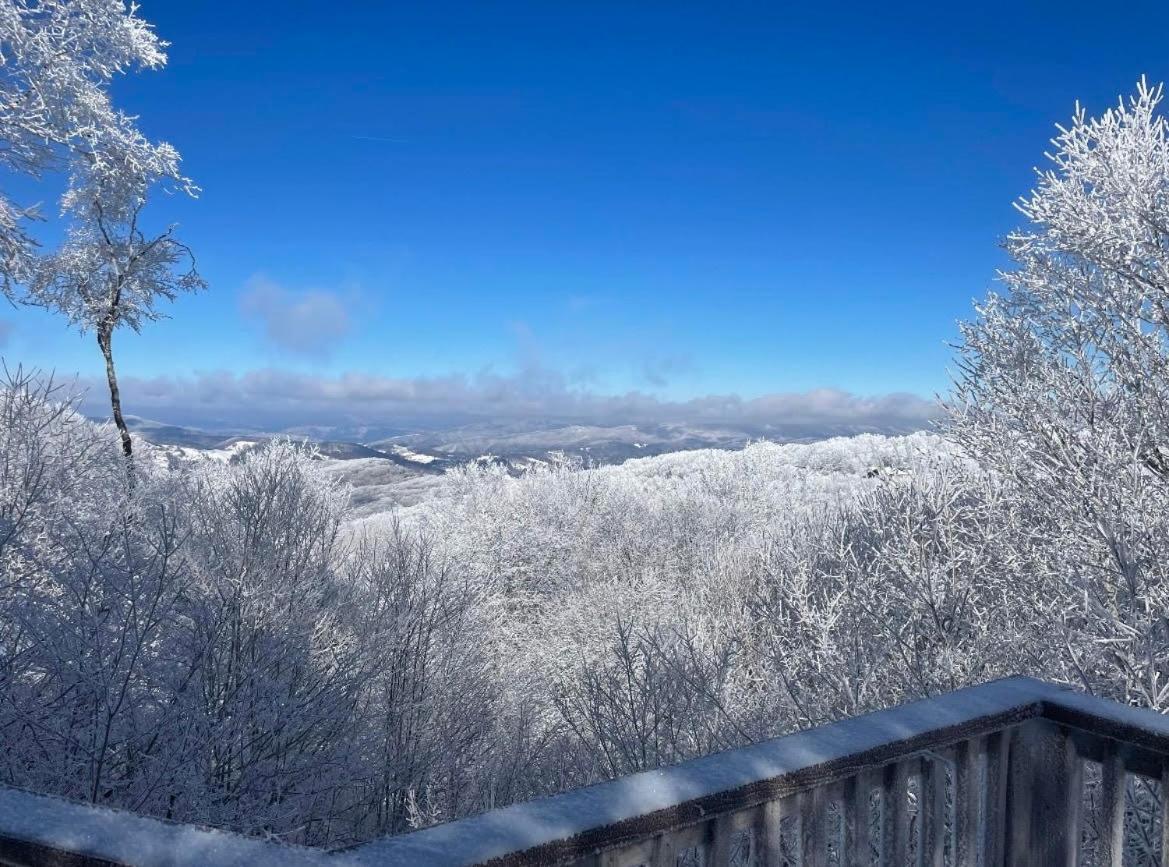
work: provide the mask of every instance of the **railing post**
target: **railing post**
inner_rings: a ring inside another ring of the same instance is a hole
[[[763,867],[760,857],[761,826],[764,808],[762,806],[723,814],[715,819],[713,825],[713,838],[710,847],[709,867],[731,867],[736,851],[744,854],[747,858],[742,863]]]
[[[1096,864],[1100,867],[1121,867],[1123,860],[1126,774],[1119,746],[1114,742],[1108,741],[1105,755],[1101,763],[1102,772],[1100,813],[1097,819],[1099,826]]]
[[[586,859],[580,863],[586,866],[591,865],[598,867],[640,867],[646,865],[654,864],[658,850],[658,838],[652,838],[601,853],[593,859]]]
[[[1000,867],[1004,864],[1006,840],[1006,823],[1007,765],[1010,749],[1009,732],[999,731],[987,735],[984,781],[982,824],[984,863],[987,867]]]
[[[764,805],[760,815],[760,825],[757,836],[760,844],[761,861],[759,867],[782,867],[784,860],[782,840],[782,824],[785,813],[783,801],[771,801]]]
[[[954,796],[954,862],[957,867],[976,867],[978,855],[978,835],[982,810],[981,761],[985,753],[985,740],[979,737],[958,743],[955,752]]]
[[[871,819],[871,778],[868,772],[862,772],[857,775],[849,778],[844,785],[841,807],[842,811],[841,862],[846,867],[870,867],[871,861],[870,823]]]
[[[1079,815],[1082,796],[1082,764],[1066,731],[1048,721],[1032,720],[1013,730],[1010,757],[1008,809],[1009,819],[1008,864],[1018,867],[1035,864],[1074,867],[1077,861],[1080,827]]]
[[[927,867],[945,867],[944,862],[946,818],[946,764],[939,755],[931,755],[923,760],[922,766],[918,814],[921,831],[919,837],[920,855],[917,862]]]
[[[823,786],[799,794],[800,814],[800,834],[802,841],[802,849],[800,863],[801,867],[824,867],[827,863],[827,794]]]
[[[709,851],[711,867],[730,867],[731,851],[735,835],[734,815],[729,813],[718,816],[713,822]]]
[[[1160,782],[1161,814],[1161,843],[1160,864],[1164,867],[1169,867],[1169,762],[1162,767]]]
[[[909,849],[908,789],[909,767],[906,759],[885,766],[883,770],[881,798],[881,865],[896,865],[903,867],[907,861]]]
[[[1036,780],[1042,772],[1042,757],[1038,754],[1040,737],[1029,723],[1006,732],[1010,740],[1007,779],[1006,812],[1006,841],[1005,862],[1008,867],[1026,867],[1038,853],[1032,847],[1033,794]]]

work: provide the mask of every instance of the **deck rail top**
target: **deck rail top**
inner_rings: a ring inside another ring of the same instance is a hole
[[[370,867],[543,864],[569,860],[733,811],[744,810],[919,753],[924,754],[1036,719],[1046,719],[1086,739],[1086,753],[1100,740],[1120,742],[1127,769],[1158,778],[1169,757],[1169,718],[1031,678],[1013,677],[894,707],[752,745],[483,813],[475,816],[333,852],[277,844],[204,828],[175,824],[126,812],[73,803],[12,788],[0,787],[0,863],[69,863],[82,867],[106,865],[192,865],[264,867],[268,864],[345,867]],[[70,853],[67,859],[49,860],[48,856]]]

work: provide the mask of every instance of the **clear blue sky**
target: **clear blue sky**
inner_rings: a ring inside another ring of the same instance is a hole
[[[1068,118],[1076,99],[1101,110],[1145,73],[1156,81],[1169,76],[1169,3],[1037,3],[929,4],[332,2],[185,3],[143,0],[141,12],[171,44],[169,68],[120,80],[115,93],[149,135],[174,142],[204,193],[197,202],[163,201],[153,211],[160,225],[175,219],[197,254],[211,290],[173,305],[173,320],[120,339],[121,364],[128,377],[277,369],[305,374],[409,377],[533,368],[558,372],[571,385],[606,394],[636,389],[673,400],[713,393],[749,396],[830,386],[862,394],[943,390],[955,327],[1002,263],[996,241],[1016,222],[1011,200],[1027,190],[1055,122]],[[97,373],[97,350],[36,313],[7,311],[7,357],[63,370]],[[304,315],[326,319],[321,340],[303,335]]]

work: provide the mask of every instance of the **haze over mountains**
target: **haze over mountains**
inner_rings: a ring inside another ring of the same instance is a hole
[[[599,425],[559,421],[476,422],[442,427],[399,429],[382,426],[342,425],[298,425],[277,430],[237,429],[208,430],[129,416],[127,420],[133,432],[151,444],[158,458],[175,462],[203,459],[229,461],[269,438],[286,436],[314,443],[331,471],[352,485],[354,505],[359,514],[370,514],[397,505],[411,505],[422,499],[438,485],[446,471],[469,463],[494,464],[516,475],[555,462],[571,461],[586,465],[616,465],[630,459],[698,449],[739,449],[753,441],[804,442],[863,433],[903,434],[921,429],[921,425],[887,425],[877,429],[870,425],[729,425],[668,423]]]

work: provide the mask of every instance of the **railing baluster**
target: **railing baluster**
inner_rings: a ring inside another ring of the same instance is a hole
[[[688,828],[682,828],[682,830],[668,831],[658,837],[653,848],[653,867],[678,867],[678,856],[690,847],[693,834]]]
[[[603,852],[597,860],[599,867],[639,867],[639,865],[655,864],[658,850],[656,839],[651,841],[643,841],[616,849]]]
[[[785,864],[802,863],[803,850],[799,800],[797,796],[789,796],[779,800],[766,803],[763,808],[760,819],[761,826],[759,834],[761,859],[755,863],[762,867],[784,867]],[[784,830],[785,822],[790,819],[794,827],[789,844],[785,841]]]
[[[1082,796],[1082,764],[1066,731],[1046,721],[1029,721],[1013,731],[1010,765],[1009,823],[1011,828],[1010,864],[1019,867],[1037,863],[1074,867],[1077,858],[1079,835],[1079,806]]]
[[[955,754],[954,797],[954,824],[953,831],[955,867],[977,867],[979,821],[982,805],[980,779],[980,764],[985,752],[985,740],[980,737],[958,743]]]
[[[826,832],[828,799],[826,791],[822,786],[802,793],[799,797],[799,808],[801,828],[800,835],[803,842],[803,848],[799,862],[802,867],[824,867],[827,862],[827,836]]]
[[[1165,763],[1162,769],[1160,780],[1161,785],[1160,789],[1161,805],[1160,815],[1161,819],[1161,843],[1160,864],[1164,867],[1169,867],[1169,763]]]
[[[1032,848],[1033,782],[1036,775],[1036,764],[1042,760],[1035,755],[1038,745],[1030,726],[1025,725],[1009,731],[1010,738],[1007,783],[1006,819],[1008,843],[1006,857],[1007,867],[1027,867],[1034,853]]]
[[[846,867],[871,867],[871,843],[870,832],[871,810],[871,777],[866,771],[845,781],[841,807],[842,811],[841,862]]]
[[[1101,765],[1102,773],[1100,814],[1098,818],[1099,830],[1097,853],[1097,867],[1122,867],[1123,854],[1126,775],[1117,743],[1109,741]]]
[[[879,808],[879,862],[882,867],[889,867],[894,849],[895,822],[894,817],[894,794],[896,775],[896,765],[890,764],[882,768]]]
[[[792,819],[793,830],[791,839],[792,847],[790,851],[785,850],[784,854],[788,862],[800,865],[804,865],[805,851],[805,832],[801,796],[792,796],[784,799],[784,815]]]
[[[784,814],[784,801],[773,801],[765,804],[760,815],[760,826],[756,835],[760,845],[759,850],[762,858],[757,862],[757,867],[782,867],[783,863],[782,827]]]
[[[909,849],[909,829],[908,794],[909,762],[902,761],[886,765],[883,771],[881,801],[882,867],[906,867]]]
[[[666,832],[655,837],[653,856],[653,867],[677,867],[677,852],[672,832]]]
[[[759,842],[764,811],[763,806],[720,815],[712,823],[712,838],[710,846],[710,867],[731,867],[731,861],[741,842],[746,836],[746,852],[750,855],[749,862],[754,867],[761,867]]]
[[[1037,780],[1042,799],[1040,811],[1035,815],[1036,827],[1033,834],[1047,840],[1046,863],[1067,865],[1073,867],[1077,864],[1080,845],[1083,790],[1083,763],[1068,732],[1062,729],[1050,740],[1050,758],[1054,772],[1046,779],[1042,776]]]
[[[712,822],[711,837],[709,847],[710,856],[709,863],[710,867],[729,867],[732,846],[735,835],[734,814],[721,814]]]
[[[919,800],[918,817],[921,825],[919,862],[926,867],[944,867],[947,793],[946,788],[946,763],[936,754],[923,761]]]
[[[994,732],[987,737],[984,777],[984,805],[982,813],[984,867],[1002,867],[1005,858],[1006,830],[1007,763],[1009,755],[1009,732]]]

